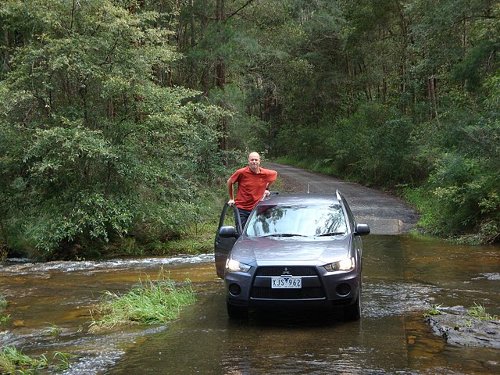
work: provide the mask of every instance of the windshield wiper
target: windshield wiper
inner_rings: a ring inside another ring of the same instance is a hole
[[[260,237],[297,237],[295,236],[304,237],[308,237],[306,236],[301,234],[283,233],[273,233],[275,234],[270,234],[262,236]]]
[[[329,232],[331,233],[326,233],[318,235],[317,237],[330,236],[343,235],[346,233],[344,232]]]

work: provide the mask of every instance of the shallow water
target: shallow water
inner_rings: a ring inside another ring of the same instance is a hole
[[[135,373],[190,374],[434,374],[483,374],[500,373],[500,352],[494,349],[453,347],[431,333],[422,315],[433,304],[448,306],[461,305],[469,307],[476,303],[485,307],[488,313],[500,315],[500,247],[476,247],[458,246],[430,239],[417,239],[405,236],[372,236],[365,237],[362,319],[358,322],[343,322],[335,318],[313,313],[265,312],[252,315],[248,321],[229,321],[226,315],[222,281],[216,277],[211,255],[196,257],[160,258],[102,262],[54,262],[42,264],[16,263],[0,267],[0,292],[8,301],[7,313],[12,317],[10,325],[0,333],[0,345],[15,345],[28,354],[50,354],[58,351],[76,354],[66,374],[131,374]],[[140,326],[121,328],[110,333],[88,334],[91,307],[101,298],[103,291],[123,292],[142,279],[155,279],[162,269],[175,281],[191,280],[198,296],[198,302],[184,310],[180,319],[164,326],[146,327]]]

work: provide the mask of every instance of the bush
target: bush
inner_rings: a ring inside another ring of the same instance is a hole
[[[75,4],[51,0],[40,2],[10,2],[0,17],[5,30],[16,30],[20,26],[25,33],[16,34],[16,44],[5,47],[9,52],[9,68],[0,82],[0,213],[0,239],[7,244],[10,252],[24,252],[41,259],[79,257],[90,253],[98,256],[109,241],[137,232],[145,237],[178,236],[180,227],[195,216],[198,209],[195,199],[207,181],[212,181],[218,173],[221,158],[217,150],[217,123],[220,118],[229,114],[217,107],[198,103],[198,92],[180,87],[168,87],[156,77],[155,73],[168,70],[179,56],[169,42],[169,30],[154,27],[160,16],[153,12],[132,12],[118,3],[106,0],[91,0]],[[22,27],[27,24],[32,25],[28,30]]]
[[[419,224],[426,232],[445,237],[459,237],[463,240],[476,243],[481,242],[492,243],[498,241],[500,233],[500,198],[497,191],[498,177],[485,160],[465,157],[456,153],[446,153],[437,160],[435,169],[430,176],[428,182],[420,188],[407,191],[406,197],[417,206],[422,214]]]
[[[398,183],[402,184],[413,181],[419,173],[417,166],[413,161],[414,152],[412,143],[410,141],[413,125],[410,120],[398,113],[391,113],[388,107],[373,102],[359,107],[356,113],[346,118],[336,121],[330,128],[329,135],[325,138],[328,145],[329,152],[327,158],[331,160],[334,166],[334,170],[341,175],[358,181],[365,185],[373,185],[383,187],[391,187]]]

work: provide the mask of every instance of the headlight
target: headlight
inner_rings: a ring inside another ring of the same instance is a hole
[[[231,258],[229,258],[226,263],[226,271],[229,272],[247,272],[250,270],[251,266],[248,265]]]
[[[329,272],[343,271],[344,272],[353,270],[355,267],[355,259],[353,257],[344,259],[325,265],[324,268]]]

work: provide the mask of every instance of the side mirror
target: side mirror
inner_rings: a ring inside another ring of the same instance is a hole
[[[238,237],[238,234],[235,227],[233,226],[222,226],[219,230],[219,236],[225,238]]]
[[[360,235],[366,235],[370,233],[370,229],[368,224],[357,224],[355,230],[355,234]]]

